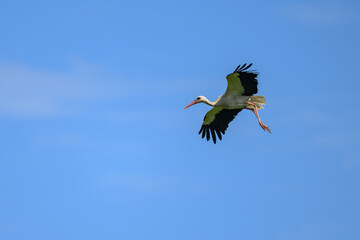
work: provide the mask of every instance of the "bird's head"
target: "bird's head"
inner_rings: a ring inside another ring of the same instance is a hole
[[[195,104],[199,103],[206,102],[207,99],[203,96],[198,96],[197,98],[184,108],[185,109]]]

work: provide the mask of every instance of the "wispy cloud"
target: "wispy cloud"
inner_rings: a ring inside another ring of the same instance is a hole
[[[354,130],[356,131],[334,131],[325,133],[317,134],[314,135],[311,142],[314,146],[318,147],[334,149],[335,148],[347,148],[345,147],[353,148],[356,143],[357,146],[357,144],[360,140],[360,136],[358,130]],[[353,149],[357,151],[358,153],[358,149]]]
[[[187,180],[181,177],[171,176],[155,176],[152,174],[148,174],[138,173],[134,172],[135,173],[128,173],[120,174],[122,173],[110,174],[102,177],[97,180],[96,184],[100,187],[109,188],[126,189],[141,192],[163,192],[170,193],[175,191],[176,193],[197,194],[203,194],[212,193],[216,189],[220,188],[220,186],[212,183],[204,182],[200,180],[196,179]]]
[[[0,114],[4,115],[27,116],[49,116],[69,114],[77,111],[76,106],[88,102],[104,99],[114,98],[122,96],[122,89],[120,83],[115,89],[111,83],[110,79],[99,81],[101,78],[98,73],[89,67],[74,68],[67,72],[58,72],[34,69],[29,67],[0,64]]]
[[[349,225],[347,226],[340,222],[332,222],[328,221],[325,223],[317,223],[317,222],[310,224],[300,224],[295,227],[294,228],[285,230],[281,237],[281,239],[290,239],[294,240],[307,239],[311,240],[324,239],[330,239],[337,236],[341,236],[342,230],[350,227]]]
[[[126,188],[139,191],[142,192],[149,192],[158,191],[165,188],[169,187],[169,179],[161,179],[149,176],[142,175],[136,174],[128,175],[130,174],[126,174],[122,175],[111,175],[101,178],[98,183],[101,186],[106,187],[104,186],[111,187]]]
[[[300,23],[314,25],[331,25],[344,23],[349,21],[358,19],[358,15],[352,6],[343,3],[339,4],[330,3],[326,2],[322,3],[300,3],[289,5],[283,9],[284,15],[293,20]]]
[[[144,107],[144,102],[150,102],[160,98],[164,98],[176,100],[176,96],[188,91],[195,84],[202,84],[195,81],[179,79],[151,79],[151,75],[144,79],[137,76],[127,79],[122,79],[119,77],[107,77],[112,74],[102,71],[95,66],[87,64],[75,64],[70,70],[59,72],[43,69],[37,69],[25,66],[4,64],[0,62],[0,115],[6,116],[29,117],[48,117],[78,114],[95,103],[100,102],[130,98],[130,103],[141,103],[138,107]],[[125,100],[122,104],[129,103]],[[110,112],[110,115],[116,113]]]

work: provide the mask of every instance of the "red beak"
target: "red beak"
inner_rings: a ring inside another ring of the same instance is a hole
[[[185,109],[195,104],[200,103],[196,100],[195,100],[192,102],[183,109]]]

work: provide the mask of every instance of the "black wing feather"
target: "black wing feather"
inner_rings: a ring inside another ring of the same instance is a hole
[[[246,63],[242,65],[239,69],[239,71],[243,69],[246,65]],[[240,65],[239,64],[239,66],[240,66]]]
[[[227,129],[229,124],[242,109],[223,109],[215,115],[215,119],[210,123],[206,125],[203,124],[198,134],[202,134],[202,139],[206,134],[207,141],[211,140],[210,139],[210,130],[211,132],[211,136],[213,140],[214,144],[216,144],[216,135],[217,135],[220,140],[222,140],[221,132],[224,136],[226,129]]]
[[[234,73],[239,73],[239,78],[243,87],[244,87],[245,91],[243,95],[248,96],[250,96],[256,94],[258,91],[257,84],[258,86],[258,81],[257,79],[258,73],[253,71],[244,71],[248,69],[252,66],[252,63],[250,63],[250,64],[246,66],[246,64],[245,64],[240,67],[240,64],[239,67],[235,69]]]
[[[241,70],[244,71],[251,67],[252,65],[252,63],[251,63],[246,67]]]
[[[206,137],[205,136],[207,126],[205,126],[203,125],[204,128],[202,128],[202,132],[203,130],[202,134],[202,138]],[[200,134],[201,133],[201,129],[199,133]]]

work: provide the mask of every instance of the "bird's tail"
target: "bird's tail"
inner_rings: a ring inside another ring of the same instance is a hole
[[[258,96],[251,96],[249,100],[251,102],[256,104],[258,109],[259,111],[259,109],[263,109],[264,107],[262,106],[266,104],[266,102],[265,97],[261,95],[256,95]],[[254,109],[254,106],[249,104],[248,103],[247,108],[251,108]]]

